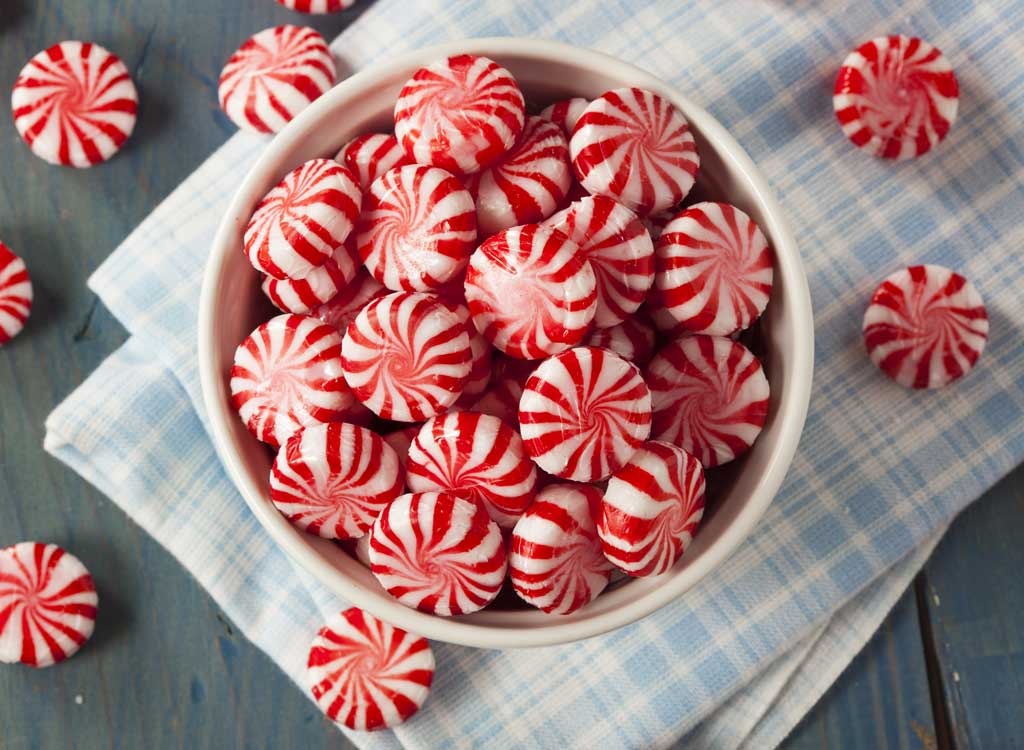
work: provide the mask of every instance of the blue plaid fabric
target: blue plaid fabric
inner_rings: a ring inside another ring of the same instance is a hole
[[[870,636],[955,514],[1024,458],[1023,266],[1017,257],[1024,240],[1024,69],[1018,37],[1024,29],[1024,6],[1005,0],[874,1],[847,5],[739,0],[444,2],[378,0],[333,46],[350,70],[405,49],[463,36],[508,35],[553,37],[622,57],[676,84],[720,119],[752,154],[788,210],[809,274],[816,316],[816,384],[804,438],[785,485],[754,535],[713,576],[678,601],[633,626],[587,642],[514,654],[436,645],[439,667],[432,701],[417,717],[393,733],[354,737],[364,747],[525,746],[657,747],[686,738],[687,747],[769,747],[780,741]],[[133,335],[48,421],[47,448],[111,497],[187,566],[246,634],[300,683],[305,650],[323,615],[343,605],[288,562],[261,530],[224,474],[204,430],[196,373],[196,299],[209,243],[227,202],[266,141],[240,133],[218,151],[141,225],[94,275],[90,284]],[[896,32],[920,35],[940,47],[955,66],[962,89],[959,121],[936,153],[898,165],[867,157],[846,142],[832,116],[829,88],[843,55],[869,37]],[[869,293],[884,275],[917,261],[944,264],[965,272],[985,297],[992,323],[989,345],[974,373],[937,392],[910,392],[886,380],[865,357],[859,325]]]

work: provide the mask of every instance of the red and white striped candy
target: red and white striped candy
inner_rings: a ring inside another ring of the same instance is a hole
[[[624,359],[639,366],[646,364],[654,353],[656,333],[653,327],[643,315],[637,314],[610,328],[594,329],[584,342],[585,345],[607,349]]]
[[[934,265],[918,265],[901,270],[887,277],[877,289],[864,316],[863,333],[869,356],[876,366],[898,383],[909,388],[937,388],[959,379],[973,368],[987,342],[989,322],[982,298],[972,283],[963,276],[945,267]]]
[[[345,378],[358,399],[372,411],[385,419],[406,422],[421,421],[444,411],[459,398],[471,371],[471,350],[464,323],[434,294],[398,292],[372,301],[359,313],[346,332],[342,349]]]
[[[260,326],[236,349],[230,382],[233,405],[252,434],[262,441],[278,447],[300,428],[321,423],[341,421],[355,400],[342,375],[341,336],[334,328],[310,317],[286,314],[273,318]]]
[[[749,216],[730,204],[706,202],[691,206],[677,216],[666,226],[657,243],[657,284],[660,305],[688,332],[724,336],[749,327],[763,312],[768,303],[773,281],[773,254],[763,233]]]
[[[367,429],[349,423],[333,423],[308,427],[293,435],[279,451],[270,473],[270,497],[275,506],[294,526],[327,539],[354,539],[366,533],[384,506],[404,492],[403,473],[397,454],[379,436]]]
[[[476,243],[476,215],[472,197],[459,180],[443,169],[420,165],[411,165],[390,170],[375,181],[366,197],[358,228],[357,247],[366,267],[377,280],[393,291],[425,291],[438,289],[464,269]]]
[[[677,446],[657,441],[649,441],[637,451],[630,462],[612,476],[603,497],[598,529],[605,557],[623,572],[636,577],[659,575],[668,571],[687,549],[703,516],[705,504],[705,478],[701,465],[696,458]]]
[[[307,662],[306,681],[320,709],[332,720],[354,730],[365,731],[394,727],[411,717],[423,704],[429,693],[435,668],[434,655],[427,640],[386,623],[357,608],[349,608],[330,618],[313,639]]]
[[[23,260],[6,246],[3,242],[0,242],[0,347],[11,340],[23,330],[31,311],[33,299],[33,288],[27,268]]]
[[[410,446],[421,428],[422,424],[413,424],[406,427],[386,433],[381,436],[384,441],[394,450],[404,468],[407,462],[407,458]]]
[[[596,529],[596,520],[600,516],[602,493],[596,486],[556,484],[544,488],[514,528],[509,553],[509,571],[514,590],[526,602],[551,614],[571,614],[596,598],[608,584],[613,567],[604,557]]]
[[[518,414],[519,404],[526,381],[536,367],[536,362],[512,358],[497,352],[492,359],[492,377],[487,389],[481,397],[472,405],[471,410],[498,417],[511,426],[519,429]]]
[[[486,57],[463,54],[443,59],[416,71],[400,92],[395,108],[395,134],[407,154],[418,163],[440,167],[457,174],[471,174],[492,164],[511,148],[523,131],[526,105],[517,83],[508,71]]]
[[[412,163],[394,136],[389,134],[372,133],[359,136],[343,146],[335,156],[335,160],[349,168],[356,177],[363,191],[367,191],[375,180],[391,169]]]
[[[646,227],[633,212],[610,198],[602,196],[588,196],[577,201],[544,223],[563,232],[578,245],[592,265],[597,280],[598,302],[593,324],[598,328],[609,328],[627,319],[641,306],[654,282],[655,264],[654,247]]]
[[[687,120],[673,104],[652,92],[636,88],[623,88],[607,92],[590,103],[577,122],[570,143],[574,169],[580,182],[591,194],[609,196],[642,215],[662,211],[679,203],[692,188],[699,166],[699,155]]]
[[[310,314],[312,310],[331,301],[338,293],[352,282],[360,268],[354,249],[354,242],[351,238],[337,248],[332,256],[324,264],[313,269],[303,278],[298,280],[287,279],[281,280],[265,276],[262,286],[263,292],[280,311],[301,314]]]
[[[410,491],[417,492],[447,490],[482,504],[492,519],[503,528],[512,528],[534,498],[536,471],[517,432],[497,417],[476,412],[462,411],[434,417],[422,427],[409,449],[406,480]]]
[[[552,122],[560,127],[567,138],[571,136],[578,120],[591,101],[580,97],[575,97],[558,101],[543,109],[540,114],[541,118]]]
[[[502,231],[486,240],[471,257],[465,284],[466,299],[476,328],[496,347],[509,355],[524,359],[538,359],[563,351],[578,343],[586,333],[597,308],[596,278],[590,263],[575,244],[562,233],[549,227],[531,224]]]
[[[371,571],[386,590],[403,604],[423,611],[445,616],[471,613],[480,610],[494,600],[502,586],[507,568],[505,543],[500,530],[481,505],[447,492],[425,492],[402,495],[387,506],[377,519],[370,533],[370,551]]]
[[[66,41],[52,46],[33,57],[20,72],[13,89],[11,101],[15,127],[32,152],[49,163],[84,168],[106,161],[118,151],[133,131],[137,120],[138,94],[128,70],[120,58],[101,46],[90,42]]]
[[[591,347],[577,347],[541,363],[527,381],[519,407],[520,430],[528,453],[541,468],[554,475],[575,481],[589,482],[603,479],[627,462],[640,444],[648,438],[651,428],[651,395],[637,367],[607,350]]]
[[[456,314],[466,327],[466,331],[469,338],[471,355],[471,365],[470,374],[456,403],[457,407],[468,408],[484,393],[490,382],[492,371],[492,350],[489,344],[477,330],[473,323],[468,307],[460,302],[442,294],[440,299],[450,310]]]
[[[355,0],[276,0],[281,5],[297,12],[312,14],[327,14],[343,10],[350,7],[354,4]]]
[[[354,279],[346,286],[335,294],[329,301],[312,309],[310,315],[321,320],[335,328],[343,335],[358,313],[372,300],[388,294],[388,290],[371,276],[363,267],[359,265]]]
[[[300,112],[334,85],[336,72],[334,60],[323,37],[312,28],[284,25],[266,29],[249,38],[229,59],[221,74],[218,87],[218,96],[221,108],[238,127],[259,133],[277,133]]]
[[[492,166],[466,177],[464,181],[476,204],[478,226],[481,234],[486,236],[513,226],[540,221],[552,215],[565,198],[573,180],[567,138],[558,126],[539,117],[527,117],[522,135],[514,146]]]
[[[361,192],[351,172],[346,168],[329,159],[314,159],[304,163],[286,175],[258,204],[244,232],[244,246],[251,265],[275,279],[303,279],[313,270],[328,261],[349,237],[360,211]]]
[[[653,242],[657,242],[665,228],[680,212],[682,209],[675,206],[666,210],[648,215],[642,218],[642,220]]]
[[[653,403],[653,434],[655,438],[680,446],[709,468],[729,462],[747,451],[757,438],[767,418],[770,390],[763,369],[755,356],[743,345],[728,338],[700,334],[676,339],[663,347],[649,364],[645,373]]]
[[[835,113],[844,133],[857,146],[873,156],[900,160],[913,158],[928,152],[945,137],[957,115],[959,96],[957,79],[950,64],[941,51],[919,38],[894,35],[873,39],[863,44],[845,59],[835,82],[833,102]]]
[[[56,545],[33,542],[24,542],[0,550],[0,663],[20,663],[39,668],[50,666],[74,655],[92,635],[98,608],[98,598],[93,580],[82,562]]]

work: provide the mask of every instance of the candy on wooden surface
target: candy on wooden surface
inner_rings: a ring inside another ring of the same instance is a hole
[[[23,260],[0,240],[0,346],[6,344],[23,330],[30,314],[33,300],[33,288],[27,268]]]

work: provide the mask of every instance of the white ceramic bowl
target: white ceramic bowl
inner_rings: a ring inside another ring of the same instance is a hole
[[[640,69],[604,55],[554,42],[529,39],[494,38],[458,41],[405,54],[352,76],[318,99],[273,140],[237,192],[215,238],[205,275],[199,314],[199,364],[204,399],[215,446],[232,479],[265,529],[286,553],[336,594],[392,623],[432,639],[479,647],[503,648],[547,645],[583,639],[627,625],[672,601],[719,566],[750,534],[782,483],[799,440],[809,400],[812,373],[813,331],[810,298],[798,251],[776,200],[749,157],[717,121],[678,91]],[[634,86],[650,89],[671,100],[689,119],[700,147],[702,184],[712,196],[733,202],[754,217],[771,242],[776,256],[774,293],[762,324],[766,353],[764,362],[772,390],[770,414],[762,434],[746,457],[734,463],[728,480],[723,482],[692,545],[671,571],[659,577],[624,581],[575,614],[559,617],[528,609],[490,609],[464,617],[444,618],[408,609],[387,595],[365,568],[334,545],[296,530],[275,509],[268,496],[269,453],[246,430],[229,403],[228,376],[235,348],[260,322],[261,302],[257,276],[242,251],[243,230],[258,201],[285,174],[306,159],[333,155],[347,140],[361,133],[390,130],[393,106],[400,87],[416,68],[442,57],[461,52],[484,54],[513,72],[529,102],[542,104],[571,94],[592,98],[611,88]]]

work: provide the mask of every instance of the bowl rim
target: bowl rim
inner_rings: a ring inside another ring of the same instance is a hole
[[[198,315],[198,351],[200,384],[211,438],[221,462],[255,516],[279,548],[323,584],[347,601],[403,628],[435,640],[482,648],[514,648],[552,645],[585,639],[615,630],[643,618],[679,597],[734,553],[766,511],[781,486],[796,450],[809,406],[813,368],[814,332],[810,292],[796,243],[779,204],[766,181],[742,147],[715,118],[675,88],[645,70],[606,54],[557,41],[518,37],[485,37],[452,41],[413,50],[368,67],[348,77],[311,104],[271,140],[236,191],[216,233],[204,272]],[[227,398],[223,374],[218,368],[215,329],[218,287],[238,228],[232,219],[246,207],[246,196],[277,172],[278,154],[292,145],[341,99],[363,89],[366,81],[387,78],[435,59],[459,53],[535,58],[539,61],[568,58],[578,65],[597,71],[614,71],[637,87],[671,93],[673,100],[680,102],[688,119],[740,177],[762,208],[765,232],[773,239],[777,273],[785,277],[786,301],[795,331],[790,343],[793,365],[786,375],[791,378],[785,400],[777,405],[778,433],[757,486],[733,520],[697,560],[633,602],[584,620],[560,621],[552,616],[550,624],[519,629],[437,616],[411,609],[383,595],[371,595],[325,560],[270,504],[260,501],[260,489],[248,480],[241,455],[229,449],[235,415]]]

